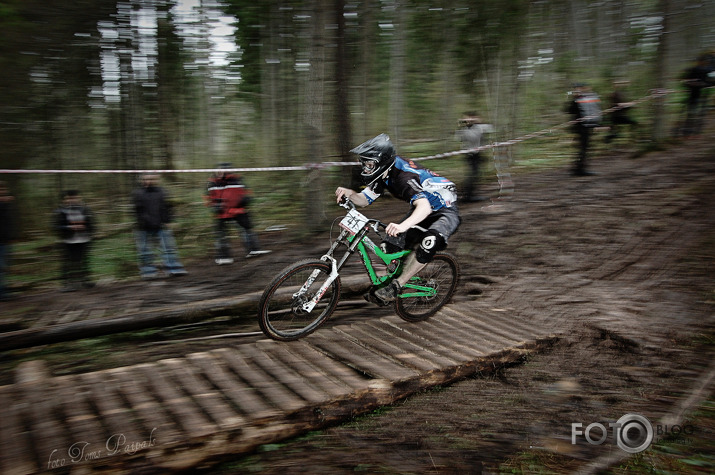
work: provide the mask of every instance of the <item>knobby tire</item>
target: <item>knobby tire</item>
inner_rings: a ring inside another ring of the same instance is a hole
[[[313,310],[309,313],[302,310],[300,304],[311,299],[324,283],[330,274],[332,268],[330,263],[314,259],[307,259],[295,263],[285,268],[273,279],[264,292],[259,303],[259,325],[265,335],[275,340],[284,341],[296,340],[313,332],[327,320],[336,308],[340,295],[340,278],[338,277],[332,282]],[[303,296],[293,296],[306,282],[315,269],[320,272]]]
[[[459,276],[459,266],[456,257],[448,253],[439,253],[416,275],[418,279],[417,284],[437,288],[437,294],[433,297],[415,297],[399,298],[395,300],[395,311],[400,318],[409,322],[417,322],[425,320],[433,315],[451,299],[458,284]],[[410,292],[409,288],[403,287],[402,293]]]

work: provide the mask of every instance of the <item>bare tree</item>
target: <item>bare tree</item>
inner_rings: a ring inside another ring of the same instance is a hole
[[[304,120],[306,139],[310,162],[316,162],[321,161],[325,155],[323,121],[325,94],[325,65],[326,61],[325,34],[325,20],[329,11],[328,0],[313,0],[313,18],[310,51],[310,69],[305,98],[306,104]],[[319,199],[314,199],[315,191],[322,189],[322,175],[319,169],[308,171],[305,188],[308,194],[306,198],[306,210],[310,222],[322,222],[325,218],[323,201]]]
[[[391,57],[389,97],[389,127],[392,132],[394,139],[398,141],[402,138],[402,131],[404,111],[404,91],[407,24],[406,20],[407,16],[406,7],[403,2],[396,0],[393,3],[393,32],[391,40]]]
[[[666,86],[667,77],[667,61],[670,25],[669,19],[670,15],[670,0],[660,0],[660,7],[663,17],[662,29],[663,33],[660,37],[655,65],[656,87],[664,90]],[[653,123],[653,138],[656,143],[662,142],[665,136],[665,124],[664,115],[665,97],[660,97],[655,99]]]
[[[350,115],[348,103],[349,82],[346,73],[346,56],[347,54],[345,32],[346,27],[345,22],[345,0],[335,0],[334,13],[337,26],[336,37],[335,76],[335,93],[336,109],[335,111],[338,152],[340,156],[341,160],[348,160],[351,141],[351,130]]]

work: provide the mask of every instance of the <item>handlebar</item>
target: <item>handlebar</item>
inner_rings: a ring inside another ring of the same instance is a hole
[[[369,218],[368,222],[376,233],[380,234],[378,227],[380,227],[384,230],[388,225],[376,219]],[[341,201],[338,205],[344,208],[350,210],[356,209],[356,205],[346,196],[343,196]],[[410,229],[417,229],[423,232],[427,231],[427,229],[421,226],[417,225],[413,225]]]
[[[378,220],[369,220],[373,222],[373,223],[372,227],[375,232],[382,237],[383,237],[377,227],[381,227],[384,231],[386,229],[387,225],[384,223]]]
[[[368,222],[376,233],[381,234],[377,228],[380,227],[384,230],[388,225],[376,219],[368,219]],[[356,205],[346,196],[343,196],[341,201],[338,205],[344,208],[350,210],[356,209]],[[414,225],[410,227],[416,229],[417,229],[423,232],[427,231],[427,229],[418,225]]]
[[[340,206],[345,208],[349,210],[352,209],[356,209],[355,205],[347,196],[343,195],[343,196],[340,203],[338,203],[339,205]]]

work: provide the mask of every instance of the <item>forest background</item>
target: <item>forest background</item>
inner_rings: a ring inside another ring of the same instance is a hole
[[[0,166],[19,207],[21,238],[15,245],[13,279],[16,284],[51,282],[57,270],[46,263],[54,257],[51,216],[63,189],[77,188],[98,217],[99,231],[94,247],[93,272],[101,276],[124,277],[137,275],[130,194],[137,183],[137,173],[18,173],[14,170],[181,170],[213,168],[222,161],[240,168],[299,167],[295,170],[250,171],[242,173],[254,193],[253,217],[258,230],[287,225],[289,239],[324,229],[335,184],[349,182],[351,167],[314,167],[322,162],[352,162],[349,149],[382,131],[390,134],[401,155],[413,158],[460,150],[453,134],[462,113],[473,109],[496,128],[489,141],[507,140],[565,123],[564,105],[574,82],[587,82],[605,99],[614,80],[629,80],[626,95],[633,100],[647,97],[654,90],[670,90],[668,95],[642,102],[632,112],[641,125],[642,146],[653,147],[670,138],[669,131],[682,116],[685,93],[678,80],[699,54],[715,48],[715,0],[506,0],[502,1],[446,0],[294,0],[261,2],[241,0],[5,0],[0,2],[0,90]],[[176,212],[175,231],[182,257],[206,258],[212,254],[212,218],[202,199],[208,173],[164,173],[161,180],[172,196]],[[568,131],[555,129],[553,133],[488,152],[505,160],[512,170],[564,165],[574,154]],[[450,155],[424,164],[458,182],[466,168],[461,155]]]

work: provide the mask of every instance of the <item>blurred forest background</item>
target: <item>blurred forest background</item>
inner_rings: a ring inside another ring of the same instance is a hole
[[[0,89],[0,168],[43,170],[182,169],[213,168],[221,161],[240,167],[280,167],[332,161],[352,161],[348,149],[383,131],[393,138],[400,154],[415,157],[461,149],[453,135],[459,116],[472,109],[497,128],[493,140],[504,140],[560,124],[569,118],[562,111],[573,82],[588,82],[605,99],[615,78],[630,80],[626,96],[636,100],[658,87],[675,90],[663,100],[651,100],[633,110],[652,144],[667,139],[670,128],[682,113],[684,92],[677,79],[699,54],[715,48],[715,0],[293,0],[277,1],[233,0],[0,0]],[[78,188],[98,216],[99,232],[93,263],[95,273],[122,276],[137,275],[131,230],[133,221],[129,198],[138,176],[131,174],[1,174],[18,201],[23,239],[16,245],[15,264],[40,269],[52,247],[51,213],[63,189]],[[316,230],[320,219],[302,225],[306,207],[314,218],[324,212],[308,205],[331,203],[333,183],[346,182],[353,167],[333,167],[322,170],[270,171],[243,173],[256,198],[253,212],[258,230],[275,225],[290,225],[296,232]],[[211,255],[211,216],[201,201],[207,173],[168,173],[161,176],[177,207],[177,237],[182,257]],[[573,152],[561,133],[501,150],[512,165],[541,166],[556,160],[569,160]],[[425,164],[454,178],[463,174],[464,162],[458,156]],[[23,280],[24,269],[13,278]]]

